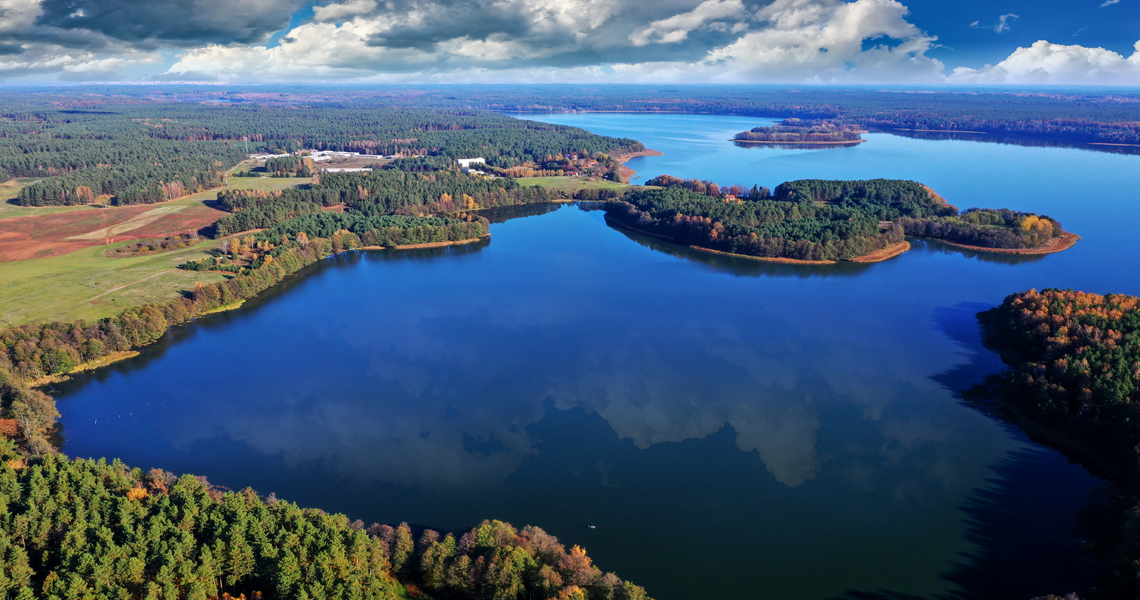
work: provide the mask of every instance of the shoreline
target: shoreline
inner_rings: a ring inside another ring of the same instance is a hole
[[[729,141],[736,143],[753,144],[782,145],[856,145],[867,142],[869,140],[837,141],[779,141],[757,140],[746,140],[730,139]]]
[[[765,262],[802,265],[831,265],[838,264],[839,261],[832,261],[828,260],[822,261],[817,261],[787,258],[785,257],[764,257],[740,254],[722,251],[696,246],[687,246],[690,248],[700,252],[727,256]]]
[[[27,382],[28,386],[36,389],[49,385],[66,382],[74,375],[85,372],[97,370],[118,362],[139,356],[138,348],[147,347],[150,343],[135,347],[130,350],[112,353],[93,361],[80,364],[68,372],[55,375],[46,376],[36,380]],[[487,236],[465,240],[406,245],[392,247],[376,246],[369,246],[356,249],[344,250],[338,253],[331,254],[325,258],[360,250],[382,250],[432,248],[456,245],[463,245],[491,238],[489,233]],[[195,315],[191,321],[210,315],[226,312],[240,308],[255,295],[224,306],[220,306],[210,310]],[[167,329],[166,335],[172,329],[183,325],[174,325]],[[232,275],[228,272],[219,272]]]
[[[413,249],[434,248],[468,244],[491,238],[490,234],[482,237],[455,241],[434,242],[418,244],[412,244],[392,246],[365,246],[355,250],[379,251],[380,250],[402,250]],[[345,250],[338,254],[353,251],[351,250]]]
[[[49,385],[69,381],[72,375],[99,369],[124,360],[138,356],[141,353],[133,349],[127,351],[115,352],[95,360],[81,364],[66,373],[45,376],[33,381],[26,383],[30,388],[37,389]]]
[[[1071,248],[1082,239],[1079,235],[1064,231],[1062,236],[1055,241],[1044,247],[1031,249],[1013,249],[978,247],[949,241],[937,238],[922,238],[932,240],[955,247],[980,252],[986,252],[998,254],[1017,255],[1044,255],[1062,252]]]
[[[654,156],[665,156],[662,152],[650,149],[647,149],[642,151],[619,155],[615,157],[616,162],[620,165],[619,170],[620,177],[627,182],[635,175],[638,173],[630,168],[625,166],[625,162],[635,157]]]
[[[869,264],[884,261],[901,255],[911,249],[911,244],[905,240],[901,242],[869,253],[852,259],[848,262]]]
[[[921,129],[899,128],[896,127],[895,130],[900,131],[919,132],[942,133],[957,133],[970,134],[987,135],[988,132],[979,131],[957,130],[943,130]]]

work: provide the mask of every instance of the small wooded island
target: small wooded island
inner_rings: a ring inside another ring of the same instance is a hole
[[[1065,250],[1080,238],[1064,232],[1059,222],[1048,217],[1005,209],[971,209],[961,212],[926,186],[914,181],[888,180],[846,181],[802,180],[783,183],[774,192],[758,187],[735,194],[704,182],[661,176],[646,183],[661,188],[633,191],[606,204],[607,217],[616,225],[663,237],[698,249],[780,262],[828,263],[838,261],[875,261],[892,257],[908,250],[907,235],[934,239],[979,251],[1040,254]]]
[[[788,118],[777,125],[756,127],[748,131],[737,133],[732,141],[743,144],[767,144],[778,145],[783,144],[794,145],[845,146],[856,145],[864,141],[860,135],[866,132],[858,125],[820,120],[804,120],[796,118]]]
[[[977,402],[992,407],[1046,445],[1056,446],[1068,455],[1116,484],[1117,522],[1110,527],[1119,533],[1101,549],[1108,567],[1096,586],[1102,598],[1135,598],[1140,596],[1140,297],[1114,294],[1101,295],[1070,290],[1047,289],[1040,292],[1032,290],[1008,296],[999,307],[978,314],[986,345],[999,353],[1009,370],[970,392]]]

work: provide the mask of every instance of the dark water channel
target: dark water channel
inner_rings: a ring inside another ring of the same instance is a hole
[[[541,526],[568,543],[582,544],[600,565],[647,587],[658,600],[701,598],[1021,598],[1088,587],[1099,566],[1080,551],[1079,526],[1102,484],[1081,469],[962,403],[957,391],[1001,368],[996,356],[980,347],[973,314],[1024,288],[1049,286],[1140,294],[1139,209],[1133,192],[1140,158],[1071,150],[873,136],[858,148],[809,151],[737,148],[723,140],[759,121],[729,117],[574,115],[548,118],[643,140],[667,155],[629,163],[647,177],[661,173],[770,187],[794,177],[905,177],[923,180],[959,206],[1000,206],[1046,212],[1086,239],[1065,254],[1019,260],[970,253],[927,242],[884,264],[804,268],[700,254],[606,226],[600,213],[565,207],[495,223],[491,241],[464,248],[359,254],[329,259],[237,311],[211,316],[172,333],[138,357],[81,379],[60,391],[66,453],[121,458],[130,465],[207,475],[212,481],[374,521],[459,529],[487,518]]]

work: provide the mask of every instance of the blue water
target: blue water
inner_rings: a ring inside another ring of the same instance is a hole
[[[1139,207],[1133,195],[1140,158],[1092,152],[869,135],[861,147],[818,151],[736,147],[724,140],[762,121],[735,117],[586,114],[535,117],[637,139],[666,154],[628,162],[644,178],[661,173],[767,187],[794,178],[906,177],[922,180],[958,206],[995,206],[1046,212],[1085,239],[1067,253],[1033,258],[992,257],[919,242],[911,252],[879,264],[797,267],[706,255],[607,227],[600,214],[571,207],[494,224],[491,241],[467,248],[360,254],[330,259],[234,312],[211,316],[174,332],[141,356],[70,384],[59,393],[67,454],[119,457],[130,465],[206,475],[214,483],[261,492],[365,520],[458,529],[488,518],[541,526],[568,543],[582,544],[601,567],[645,586],[659,600],[706,598],[962,597],[1025,597],[1091,586],[1098,566],[1080,552],[1074,530],[1098,479],[962,403],[957,392],[1001,367],[995,356],[979,346],[974,314],[1029,286],[1137,293]]]

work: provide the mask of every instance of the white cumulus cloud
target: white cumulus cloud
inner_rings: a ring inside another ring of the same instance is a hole
[[[350,0],[348,2],[323,6],[317,6],[313,7],[315,21],[335,21],[350,17],[368,13],[376,10],[377,4],[375,0]]]
[[[734,17],[743,17],[746,11],[742,0],[706,0],[691,11],[681,13],[665,19],[654,21],[647,26],[634,31],[629,36],[629,40],[636,46],[643,46],[652,42],[665,43],[673,43],[683,41],[692,30],[708,23]],[[720,26],[727,29],[727,23]]]
[[[1061,45],[1042,40],[1027,48],[1018,48],[1007,58],[996,65],[987,65],[981,69],[957,68],[948,79],[955,83],[1011,84],[1114,85],[1140,85],[1140,42],[1137,42],[1135,52],[1127,58],[1120,54],[1103,48],[1091,48],[1078,45]]]
[[[858,0],[852,3],[833,0],[777,0],[759,11],[757,18],[767,22],[768,26],[748,33],[735,42],[711,51],[706,62],[724,66],[723,80],[752,81],[812,81],[821,83],[855,81],[889,82],[894,81],[936,81],[943,68],[942,62],[924,55],[937,41],[906,20],[908,9],[897,0]]]

